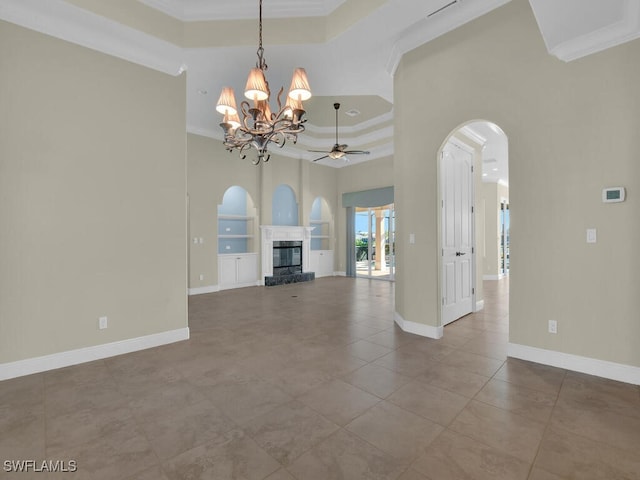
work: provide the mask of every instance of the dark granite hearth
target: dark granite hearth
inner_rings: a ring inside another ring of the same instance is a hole
[[[299,273],[284,275],[273,276],[269,277],[265,277],[265,286],[273,286],[289,284],[302,282],[311,281],[315,279],[315,272],[305,272],[303,273]]]

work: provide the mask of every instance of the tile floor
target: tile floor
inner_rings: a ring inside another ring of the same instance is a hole
[[[505,357],[508,332],[508,282],[485,282],[485,309],[445,327],[445,338],[436,341],[404,333],[392,324],[393,283],[340,277],[319,279],[307,284],[240,289],[193,297],[189,300],[191,336],[190,341],[0,383],[0,460],[25,459],[76,460],[79,469],[75,474],[9,474],[0,469],[0,478],[45,478],[166,480],[183,479],[313,480],[580,479],[640,479],[640,388]]]

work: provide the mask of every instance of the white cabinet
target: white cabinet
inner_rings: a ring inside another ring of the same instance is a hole
[[[218,255],[219,290],[258,285],[258,255],[255,253],[243,253],[239,254]]]
[[[312,250],[310,253],[310,271],[316,272],[315,273],[316,278],[326,276],[334,276],[334,254],[333,250]]]

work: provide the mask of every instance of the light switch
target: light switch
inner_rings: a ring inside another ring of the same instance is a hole
[[[415,244],[415,235],[414,233],[410,233],[409,236],[409,243],[411,244]]]
[[[595,228],[591,228],[586,230],[586,239],[587,243],[596,243],[597,241],[597,231]]]

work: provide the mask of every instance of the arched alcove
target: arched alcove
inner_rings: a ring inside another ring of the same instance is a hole
[[[332,229],[332,214],[327,200],[320,196],[315,198],[312,204],[309,219],[309,226],[314,228],[311,233],[311,250],[329,250],[331,242],[330,241]]]
[[[231,186],[225,192],[223,196],[222,204],[218,205],[218,254],[225,254],[248,253],[254,251],[255,221],[255,216],[256,210],[252,199],[248,192],[242,187],[238,186]]]
[[[295,226],[299,225],[298,216],[298,206],[295,193],[289,185],[281,184],[274,191],[272,199],[272,224],[278,226]]]

